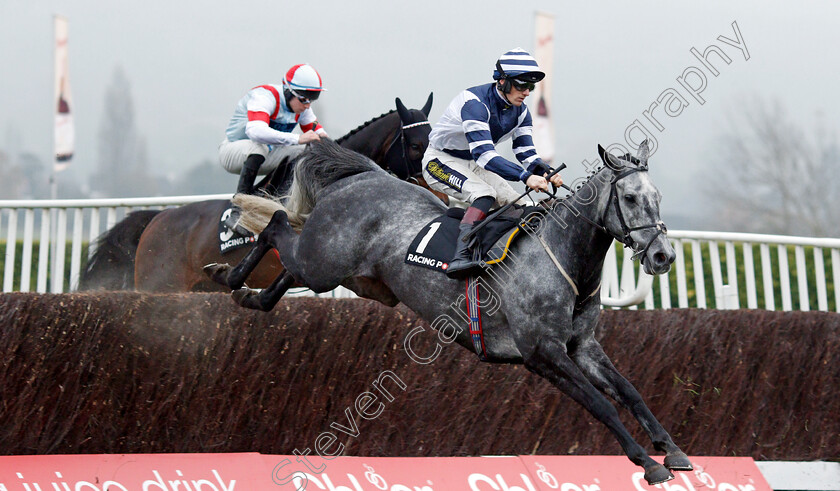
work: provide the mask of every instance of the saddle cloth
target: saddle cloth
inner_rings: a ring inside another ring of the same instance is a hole
[[[458,208],[451,208],[444,214],[436,218],[421,228],[409,247],[405,259],[405,263],[430,269],[441,272],[445,272],[456,251],[460,222],[466,210]],[[518,226],[522,219],[536,213],[544,214],[545,210],[539,206],[518,207],[514,206],[492,220],[478,232],[478,246],[483,260],[488,264],[494,264],[504,259],[507,250],[520,230]]]
[[[242,247],[256,243],[258,236],[254,234],[248,235],[241,235],[230,229],[225,225],[225,221],[231,213],[233,205],[223,211],[220,217],[218,228],[219,246],[221,254],[225,254]]]

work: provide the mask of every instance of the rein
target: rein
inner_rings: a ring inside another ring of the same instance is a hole
[[[601,231],[622,242],[626,247],[630,247],[634,254],[631,259],[642,257],[648,250],[659,235],[667,234],[667,229],[662,221],[650,224],[633,227],[628,227],[618,200],[617,182],[622,179],[636,172],[648,171],[647,166],[639,166],[622,172],[612,178],[610,184],[610,195],[601,218],[602,223],[598,223],[579,213],[575,213],[565,199],[558,199],[558,203],[564,206],[579,218]],[[576,284],[562,266],[560,262],[553,253],[541,233],[536,236],[558,270],[571,286],[575,295],[579,298],[580,294]],[[622,229],[622,236],[618,237],[612,234],[606,227],[606,215],[612,202]],[[637,250],[639,244],[631,236],[632,232],[653,227],[658,231],[641,250]],[[576,310],[587,300],[596,294],[600,290],[600,285],[583,300],[576,303]],[[565,184],[564,188],[569,189]]]
[[[408,177],[404,180],[409,180],[413,179],[410,173],[410,168],[408,162],[406,145],[405,130],[425,125],[431,125],[428,120],[402,125],[399,130],[394,136],[383,155],[386,157],[391,151],[398,140],[401,140],[402,163],[405,167],[405,172]],[[389,167],[389,171],[393,174],[397,174],[394,172]]]
[[[635,227],[629,227],[625,219],[619,202],[617,188],[617,182],[622,179],[637,172],[645,172],[648,170],[647,166],[640,166],[625,170],[612,178],[610,184],[610,194],[599,224],[579,213],[575,215],[600,231],[606,233],[633,250],[634,254],[630,259],[636,259],[646,254],[648,250],[659,235],[667,234],[667,229],[664,222],[660,221],[655,223],[643,225]],[[621,237],[614,235],[605,227],[607,213],[611,204],[613,205],[620,224],[622,228]],[[642,246],[635,240],[631,237],[631,233],[640,230],[648,229],[649,228],[655,228],[657,232],[644,246],[641,250],[637,249]],[[572,210],[565,200],[559,200],[557,201],[571,211]]]

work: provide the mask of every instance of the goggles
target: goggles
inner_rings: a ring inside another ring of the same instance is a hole
[[[302,91],[299,93],[294,90],[289,86],[288,89],[292,95],[296,97],[302,104],[310,104],[314,101],[318,99],[320,95],[320,91]]]
[[[515,88],[519,91],[523,91],[527,90],[531,91],[535,90],[536,85],[532,82],[526,82],[516,79],[511,79],[511,82],[514,88]]]

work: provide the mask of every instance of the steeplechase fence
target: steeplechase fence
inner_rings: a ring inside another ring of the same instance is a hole
[[[652,308],[759,308],[771,310],[816,310],[840,312],[840,238],[816,238],[753,234],[694,231],[671,231],[668,235],[676,250],[677,258],[669,274],[654,278],[642,272],[618,242],[609,252],[605,263],[601,293],[603,305],[609,307]],[[158,209],[212,199],[229,199],[228,194],[173,197],[69,200],[0,200],[0,260],[2,264],[3,292],[25,291],[61,293],[75,289],[85,260],[92,252],[88,244],[132,211],[140,209]],[[341,288],[322,296],[342,297],[352,296],[352,292]]]

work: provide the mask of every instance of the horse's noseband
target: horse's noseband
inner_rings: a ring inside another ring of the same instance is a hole
[[[659,221],[654,223],[633,227],[628,226],[622,212],[618,197],[617,186],[617,182],[622,179],[637,172],[647,172],[648,168],[646,165],[640,166],[625,170],[614,177],[611,181],[610,195],[601,220],[603,225],[599,226],[605,231],[609,232],[606,228],[606,214],[611,203],[614,205],[615,211],[622,229],[621,236],[618,237],[610,233],[614,238],[633,250],[634,254],[631,259],[643,258],[653,243],[659,236],[667,234],[667,229],[663,221]],[[653,228],[657,231],[643,247],[630,236],[632,232],[649,228]]]

